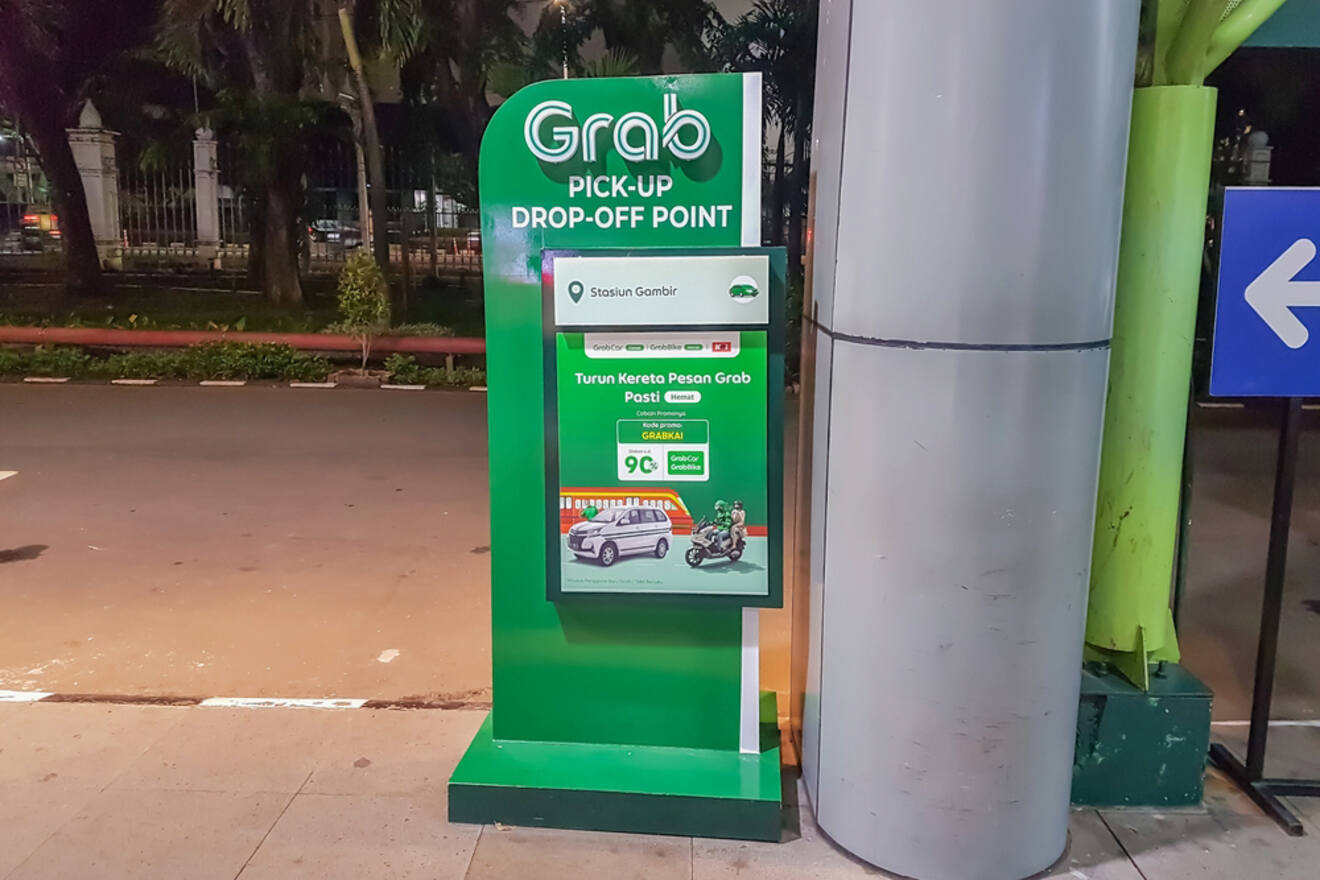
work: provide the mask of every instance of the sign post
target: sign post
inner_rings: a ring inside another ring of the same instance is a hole
[[[1282,801],[1281,796],[1320,797],[1320,780],[1265,778],[1264,769],[1283,598],[1303,397],[1320,396],[1320,341],[1312,341],[1307,317],[1313,325],[1320,302],[1320,265],[1313,265],[1320,233],[1320,189],[1230,188],[1225,194],[1220,271],[1211,372],[1211,393],[1216,396],[1280,398],[1282,414],[1246,762],[1239,760],[1224,744],[1212,744],[1209,758],[1291,836],[1304,834],[1302,823]]]
[[[483,142],[480,171],[489,383],[493,708],[450,780],[449,817],[460,821],[774,840],[781,834],[778,734],[761,743],[757,609],[782,603],[782,433],[784,253],[760,248],[761,84],[757,74],[545,81],[517,93],[495,113]]]

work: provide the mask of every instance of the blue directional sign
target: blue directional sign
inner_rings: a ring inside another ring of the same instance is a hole
[[[1320,188],[1229,188],[1225,195],[1219,279],[1210,385],[1212,396],[1320,397],[1320,260],[1316,259],[1320,235]]]

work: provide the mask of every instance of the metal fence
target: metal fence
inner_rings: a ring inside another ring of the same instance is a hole
[[[120,145],[117,150],[120,220],[125,255],[137,261],[148,258],[186,258],[195,256],[197,244],[197,207],[192,163],[166,160],[145,161]]]
[[[144,151],[121,140],[115,148],[122,257],[136,269],[211,262],[217,255],[199,251],[197,187],[193,156],[153,149]],[[481,262],[479,213],[433,187],[429,162],[394,148],[385,154],[387,215],[384,219],[393,270],[416,274],[479,271]],[[363,240],[361,201],[366,197],[365,173],[353,142],[328,138],[310,152],[304,174],[303,265],[308,272],[335,272]],[[32,149],[16,130],[0,121],[0,254],[8,258],[57,256],[61,247],[59,220],[51,206],[50,186]],[[218,263],[225,269],[244,270],[250,256],[255,213],[263,195],[253,190],[237,145],[222,138],[216,145],[216,214],[219,236]]]
[[[480,213],[431,187],[426,164],[395,149],[387,149],[384,158],[386,181],[386,222],[392,267],[417,272],[480,271]],[[353,143],[331,140],[312,149],[306,166],[304,211],[306,226],[303,248],[305,269],[312,272],[336,272],[351,251],[364,245],[362,201],[366,194],[365,168]],[[252,207],[257,196],[244,186],[241,155],[232,144],[221,142],[218,153],[222,259],[229,263],[245,261],[249,252]]]
[[[480,213],[437,189],[432,176],[435,165],[427,156],[388,147],[384,158],[387,194],[386,230],[392,270],[417,276],[481,270]],[[124,255],[137,269],[202,262],[197,233],[198,205],[192,155],[145,154],[121,143],[117,150],[120,216]],[[359,152],[350,140],[326,138],[310,151],[305,167],[303,265],[305,272],[337,272],[351,251],[364,245],[362,203],[367,186]],[[58,220],[50,206],[49,185],[25,140],[0,123],[0,255],[46,255],[60,250]],[[236,143],[222,138],[216,145],[216,192],[220,267],[242,271],[250,258],[255,209],[260,207],[262,193],[254,192]],[[774,166],[768,160],[763,169],[764,204],[763,235],[767,241],[783,241],[788,230],[788,216],[772,217]],[[793,179],[791,162],[785,177]]]

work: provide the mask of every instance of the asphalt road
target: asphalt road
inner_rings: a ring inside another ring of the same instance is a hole
[[[0,386],[0,470],[19,473],[0,482],[0,689],[203,696],[489,699],[489,526],[484,395],[243,387]],[[1216,718],[1247,717],[1269,516],[1275,434],[1261,417],[1216,411],[1198,415],[1191,565],[1181,636],[1186,665],[1216,690]],[[1275,706],[1279,718],[1320,719],[1320,431],[1304,435]],[[765,611],[762,620],[762,685],[787,691],[789,612]],[[787,451],[792,456],[796,429],[789,425]]]
[[[0,385],[0,467],[20,472],[0,487],[0,688],[70,692],[240,696],[489,699],[488,514],[483,395],[307,389]]]

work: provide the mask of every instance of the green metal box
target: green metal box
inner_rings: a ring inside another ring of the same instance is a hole
[[[1137,689],[1116,673],[1106,673],[1103,667],[1088,665],[1083,671],[1071,800],[1076,805],[1103,807],[1166,807],[1199,805],[1202,800],[1206,760],[1210,737],[1212,692],[1179,664],[1167,663],[1151,672],[1149,693]]]

